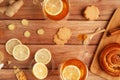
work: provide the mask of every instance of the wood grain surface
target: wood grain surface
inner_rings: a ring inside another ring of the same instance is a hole
[[[51,51],[53,58],[51,63],[47,65],[49,69],[49,73],[50,73],[46,79],[44,80],[61,80],[59,76],[59,70],[60,64],[66,60],[73,58],[77,58],[82,60],[88,67],[88,69],[89,69],[95,52],[101,38],[102,34],[103,33],[96,35],[90,42],[84,50],[84,45],[81,45],[81,43],[77,38],[78,35],[84,33],[90,33],[95,31],[98,27],[105,28],[106,28],[109,21],[112,15],[116,8],[120,7],[120,0],[69,0],[70,4],[70,10],[68,18],[65,20],[57,21],[52,21],[45,19],[44,14],[43,16],[42,8],[32,4],[32,0],[24,0],[25,4],[23,6],[18,12],[16,15],[11,18],[6,16],[2,14],[0,14],[0,51],[2,51],[3,52],[5,56],[5,60],[4,61],[5,65],[3,69],[1,70],[0,71],[0,80],[17,80],[14,73],[13,72],[13,66],[15,65],[19,67],[23,70],[24,70],[27,76],[28,80],[37,80],[32,74],[31,70],[29,67],[29,66],[33,60],[34,59],[34,55],[37,50],[41,48],[47,48]],[[12,56],[8,55],[8,54],[5,49],[5,44],[7,40],[11,39],[12,38],[17,38],[21,40],[23,44],[27,45],[30,48],[31,54],[30,58],[27,61],[23,62],[16,61]],[[72,31],[72,36],[71,38],[66,45],[60,46],[62,45],[55,45],[53,41],[53,35],[59,30],[57,29],[61,27],[64,26],[70,28]],[[88,6],[89,5],[94,5],[98,7],[100,11],[100,16],[97,20],[93,21],[89,21],[83,17],[83,12],[86,6]],[[87,80],[107,80],[101,77],[97,75],[92,73],[89,71],[88,77]],[[21,25],[21,20],[24,19],[28,19],[29,21],[29,26],[27,27]],[[40,29],[38,28],[42,28],[45,30],[45,34],[41,36],[36,34],[37,29]],[[16,25],[16,29],[13,31],[8,30],[7,26],[12,23]],[[29,38],[25,38],[23,35],[24,31],[26,31],[27,30],[31,32],[31,37]],[[7,65],[7,61],[11,61],[12,63],[9,65]],[[3,4],[0,4],[0,6],[8,5],[4,2]],[[84,59],[83,56],[86,56]],[[4,0],[6,1],[8,0]],[[54,64],[54,68],[53,66]]]

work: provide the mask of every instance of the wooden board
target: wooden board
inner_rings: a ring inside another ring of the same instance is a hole
[[[94,73],[109,80],[120,80],[120,77],[113,77],[105,73],[100,67],[98,60],[100,52],[105,46],[106,45],[110,43],[115,43],[113,42],[120,43],[120,34],[118,35],[116,35],[109,37],[106,36],[108,30],[110,30],[116,27],[120,26],[120,8],[118,8],[115,12],[107,27],[106,30],[106,31],[103,36],[98,47],[96,52],[92,63],[91,66],[90,70]]]

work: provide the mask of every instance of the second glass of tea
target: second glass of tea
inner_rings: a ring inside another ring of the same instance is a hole
[[[69,10],[69,4],[68,0],[44,0],[42,5],[42,9],[45,17],[49,19],[57,21],[60,20],[65,19],[65,17],[67,17]]]
[[[60,76],[62,80],[86,80],[88,74],[88,70],[86,65],[81,61],[77,59],[72,59],[68,60],[61,64],[60,69]]]

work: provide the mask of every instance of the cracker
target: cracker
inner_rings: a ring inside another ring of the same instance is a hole
[[[84,16],[88,19],[91,20],[94,20],[98,18],[100,13],[98,8],[95,6],[90,6],[86,7],[86,8],[84,12]]]
[[[68,42],[66,41],[68,40],[63,40],[59,39],[57,35],[54,35],[54,42],[58,45],[63,45]]]
[[[61,27],[63,28],[60,28],[57,34],[58,34],[59,39],[64,40],[62,41],[69,40],[72,34],[72,33],[70,29],[66,27]]]

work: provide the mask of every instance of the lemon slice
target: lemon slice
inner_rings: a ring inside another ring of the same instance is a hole
[[[62,0],[44,0],[44,7],[46,12],[51,15],[57,15],[62,12],[63,8],[63,4]]]
[[[48,64],[50,62],[51,58],[51,54],[49,50],[44,48],[42,49],[40,49],[36,52],[35,57],[35,61],[38,62],[45,64]]]
[[[81,73],[78,67],[77,67],[73,65],[68,65],[70,66],[66,66],[63,70],[62,75],[62,79],[65,80],[79,80],[80,78]]]
[[[7,52],[11,55],[12,55],[13,48],[17,45],[22,44],[21,41],[15,38],[8,40],[6,43],[5,47]]]
[[[41,63],[37,63],[35,64],[34,65],[32,71],[34,76],[39,79],[43,79],[47,77],[48,74],[48,70],[46,66],[44,65],[46,64]]]
[[[13,56],[16,60],[20,61],[24,61],[28,59],[30,55],[30,51],[28,47],[24,45],[16,45],[13,50]]]

